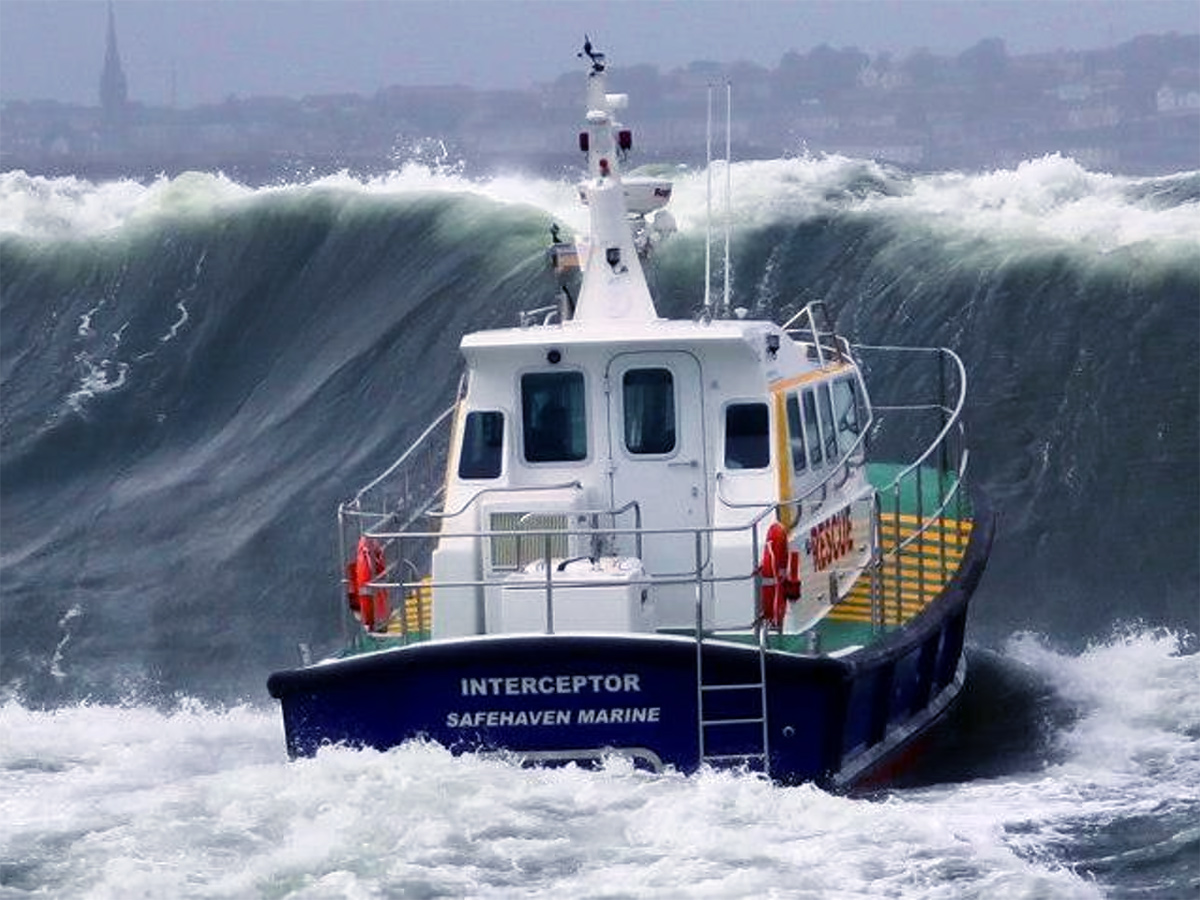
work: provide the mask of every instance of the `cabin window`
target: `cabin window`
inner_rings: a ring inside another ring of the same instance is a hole
[[[676,443],[676,419],[672,373],[668,369],[632,369],[623,375],[624,436],[626,449],[633,454],[665,454],[674,451]]]
[[[854,445],[861,431],[859,419],[856,382],[850,378],[842,378],[834,382],[832,390],[833,411],[837,425],[838,443],[842,454],[847,453]]]
[[[837,434],[834,425],[834,420],[831,402],[829,383],[823,383],[818,386],[818,396],[821,419],[822,433],[824,438],[825,454],[826,460],[831,462],[837,458],[838,452]]]
[[[501,474],[503,455],[504,415],[497,411],[473,411],[468,413],[464,425],[458,473],[460,479],[493,479]]]
[[[786,410],[789,442],[791,454],[792,468],[795,473],[802,473],[807,467],[807,462],[804,443],[803,429],[799,398],[795,393],[789,393],[786,399]]]
[[[817,410],[816,398],[813,390],[805,390],[803,394],[803,403],[805,432],[811,460],[813,465],[819,465],[823,459]]]
[[[725,467],[729,469],[752,469],[765,468],[769,463],[769,418],[767,405],[763,403],[743,403],[726,406],[725,425]]]
[[[521,377],[522,427],[525,459],[530,462],[559,462],[584,460],[587,455],[586,415],[584,381],[582,372],[564,371],[529,373]]]

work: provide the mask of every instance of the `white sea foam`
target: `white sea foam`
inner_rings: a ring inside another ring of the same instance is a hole
[[[55,897],[351,897],[356,896],[587,897],[1100,897],[1103,891],[1059,857],[1075,833],[1090,834],[1117,818],[1196,799],[1200,777],[1200,657],[1178,655],[1171,637],[1147,633],[1125,636],[1076,656],[1059,655],[1034,638],[1017,638],[1008,653],[1047,676],[1083,714],[1059,737],[1068,751],[1063,761],[1041,771],[902,792],[871,800],[831,796],[810,787],[784,788],[738,773],[648,776],[615,759],[602,771],[522,770],[502,760],[452,756],[436,745],[413,744],[385,753],[330,748],[313,759],[285,762],[277,710],[241,707],[215,711],[193,702],[170,714],[143,707],[77,707],[38,713],[11,702],[0,708],[0,846],[13,890],[38,888]]]
[[[128,362],[106,358],[96,360],[89,353],[81,352],[74,357],[80,372],[79,385],[68,394],[65,400],[66,406],[77,413],[83,413],[88,403],[98,395],[106,394],[122,388],[126,383],[130,367]]]
[[[1145,781],[1147,791],[1163,790],[1163,798],[1190,796],[1200,805],[1200,654],[1178,655],[1179,637],[1160,631],[1124,630],[1105,643],[1096,644],[1077,657],[1063,657],[1047,647],[1042,640],[1026,634],[1010,640],[1009,654],[1046,673],[1062,696],[1086,712],[1060,739],[1070,752],[1058,775],[1128,785],[1130,777]]]
[[[0,173],[0,234],[15,234],[29,237],[64,238],[105,231],[120,227],[143,201],[147,189],[135,181],[123,180],[96,184],[81,178],[31,176],[19,170]]]
[[[1099,254],[1142,243],[1165,243],[1193,253],[1200,249],[1200,202],[1163,205],[1141,197],[1151,180],[1090,172],[1069,158],[1053,155],[1019,164],[1016,168],[976,174],[907,175],[873,162],[832,155],[734,163],[731,170],[732,196],[729,219],[735,229],[794,223],[821,215],[871,215],[918,223],[962,241],[1015,241],[1033,248],[1051,243]],[[586,228],[587,216],[573,181],[515,174],[478,178],[467,177],[459,166],[405,162],[387,174],[365,178],[345,173],[257,188],[246,187],[220,174],[188,173],[143,185],[132,181],[92,183],[75,177],[45,178],[18,171],[0,174],[0,232],[36,237],[67,238],[109,233],[130,224],[207,215],[279,194],[298,196],[315,192],[382,197],[437,193],[476,195],[504,204],[523,204],[543,210],[578,233]],[[709,178],[705,170],[680,169],[671,175],[676,187],[670,208],[682,232],[698,236],[706,231]],[[713,217],[718,233],[724,220],[724,162],[714,162]]]
[[[1200,248],[1200,203],[1193,202],[1162,208],[1144,199],[1132,199],[1130,188],[1146,180],[1088,172],[1071,159],[1053,155],[1020,164],[1017,168],[975,175],[957,173],[913,179],[911,193],[903,197],[871,200],[867,208],[900,211],[932,221],[939,221],[961,234],[983,239],[1016,239],[1032,246],[1045,241],[1102,254],[1133,245],[1168,242],[1194,252]]]
[[[2,711],[7,733],[20,736],[3,756],[3,855],[21,872],[59,897],[326,897],[407,895],[573,897],[899,896],[926,897],[1051,894],[1061,897],[1095,897],[1091,887],[1055,865],[1028,861],[1004,843],[1004,810],[928,797],[877,802],[834,797],[809,787],[783,789],[749,776],[708,774],[690,778],[643,775],[616,761],[603,771],[521,770],[501,761],[453,757],[437,746],[415,744],[387,753],[330,750],[309,761],[281,762],[280,737],[274,714],[241,709],[220,713],[194,709],[166,717],[144,709],[82,708],[40,714],[9,707]]]

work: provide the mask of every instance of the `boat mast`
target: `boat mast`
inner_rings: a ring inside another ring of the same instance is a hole
[[[604,53],[594,52],[590,39],[586,39],[580,57],[590,60],[588,79],[586,127],[580,136],[581,148],[588,153],[588,177],[582,186],[590,214],[590,249],[576,307],[575,320],[616,319],[656,319],[657,315],[633,241],[619,165],[632,143],[631,133],[621,128],[613,113],[628,105],[627,94],[606,94]]]

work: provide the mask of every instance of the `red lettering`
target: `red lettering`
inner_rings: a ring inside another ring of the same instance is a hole
[[[819,571],[825,569],[835,561],[849,554],[853,548],[853,520],[848,506],[812,528],[809,537],[809,551],[813,561],[813,568]]]

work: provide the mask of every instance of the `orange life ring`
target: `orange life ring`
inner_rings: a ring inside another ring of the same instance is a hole
[[[764,620],[775,627],[781,627],[786,610],[790,562],[786,529],[778,522],[773,522],[767,532],[759,573],[761,580],[761,613]]]
[[[377,541],[364,535],[360,537],[354,559],[346,565],[348,603],[356,618],[369,630],[385,628],[388,614],[388,597],[386,588],[371,589],[367,587],[370,582],[384,573],[386,566],[383,549]]]
[[[788,568],[785,583],[785,596],[790,601],[795,601],[799,599],[801,592],[800,570],[801,566],[801,554],[799,550],[793,549],[789,551],[788,562]]]

